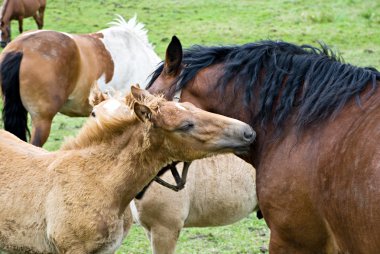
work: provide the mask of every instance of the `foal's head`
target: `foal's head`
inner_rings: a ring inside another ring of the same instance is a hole
[[[197,159],[213,153],[230,152],[236,152],[238,153],[246,151],[255,138],[255,133],[250,126],[240,121],[211,113],[205,111],[197,108],[190,103],[179,103],[160,99],[156,104],[154,108],[148,106],[143,102],[149,102],[157,98],[146,91],[132,86],[131,93],[136,100],[133,106],[134,112],[139,119],[147,124],[151,125],[150,134],[158,139],[162,140],[162,148],[167,150],[168,156],[175,160],[182,160],[187,161]]]
[[[133,86],[129,95],[124,100],[119,100],[112,98],[108,98],[93,108],[92,116],[98,125],[110,126],[113,121],[117,125],[124,124],[124,131],[128,133],[128,124],[132,121],[139,121],[151,145],[157,145],[161,151],[165,151],[166,155],[173,160],[179,160],[188,161],[196,159],[216,153],[231,152],[241,153],[247,151],[255,137],[255,133],[250,126],[240,121],[211,113],[198,109],[190,103],[178,103],[166,100],[159,96],[154,96],[146,91]],[[111,130],[111,128],[105,128]]]

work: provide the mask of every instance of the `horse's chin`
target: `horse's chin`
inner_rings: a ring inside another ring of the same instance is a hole
[[[244,147],[235,148],[233,152],[235,155],[239,156],[243,155],[247,155],[249,153],[250,149],[249,145],[248,147],[244,146]]]

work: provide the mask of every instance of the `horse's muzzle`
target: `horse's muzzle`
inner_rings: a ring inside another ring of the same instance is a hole
[[[5,48],[8,43],[9,42],[4,41],[0,41],[0,46],[3,48]]]

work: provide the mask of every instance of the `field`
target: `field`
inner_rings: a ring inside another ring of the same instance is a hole
[[[319,40],[341,53],[346,62],[361,66],[373,66],[380,69],[380,2],[371,0],[360,1],[352,0],[338,0],[334,1],[322,0],[310,4],[311,1],[291,0],[282,1],[268,0],[255,1],[251,0],[232,1],[228,0],[166,0],[154,1],[142,0],[138,1],[114,0],[48,0],[44,28],[73,33],[91,33],[107,27],[107,23],[113,20],[115,14],[120,14],[127,19],[137,14],[138,20],[144,23],[149,31],[149,37],[160,57],[164,57],[166,47],[172,35],[177,35],[185,48],[193,44],[217,45],[240,44],[265,39],[282,40],[299,44],[317,45]],[[253,215],[233,225],[216,228],[196,228],[183,230],[177,249],[177,253],[265,253],[270,232],[263,220],[258,220]],[[84,118],[69,118],[58,114],[54,121],[51,135],[45,149],[57,150],[65,136],[74,135],[85,120]],[[118,253],[150,253],[150,247],[142,229],[135,225]],[[36,29],[33,19],[28,19],[24,21],[24,30]],[[17,37],[17,23],[13,22],[13,35]]]

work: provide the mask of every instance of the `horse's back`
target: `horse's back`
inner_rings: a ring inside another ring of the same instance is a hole
[[[23,53],[23,57],[20,67],[20,95],[24,106],[32,116],[35,114],[49,114],[50,111],[56,113],[66,101],[69,94],[74,90],[80,70],[80,61],[78,49],[74,40],[70,35],[63,33],[43,30],[26,33],[18,37],[7,46],[2,54],[14,51],[19,51]]]
[[[17,20],[19,16],[25,17],[23,18],[31,17],[42,7],[46,6],[46,0],[12,0],[12,6],[13,12],[11,18]]]

